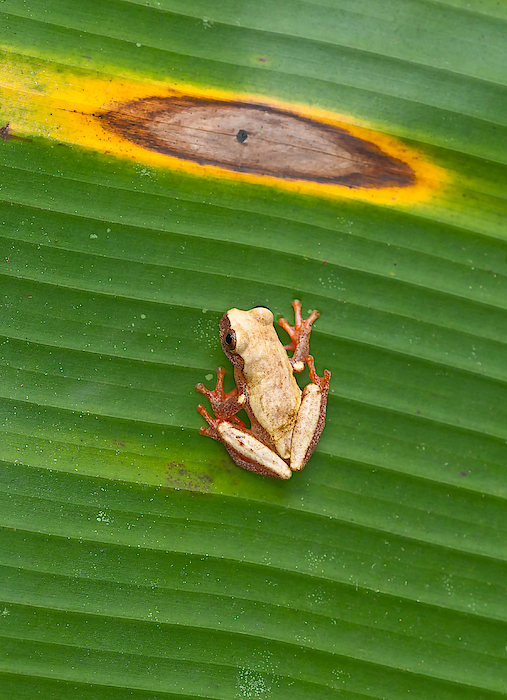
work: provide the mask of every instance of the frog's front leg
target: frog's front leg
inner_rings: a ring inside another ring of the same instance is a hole
[[[293,432],[291,444],[290,466],[293,471],[300,471],[307,463],[320,437],[324,427],[328,392],[329,388],[330,372],[325,370],[323,379],[316,374],[313,357],[308,354],[305,360],[308,365],[312,383],[308,384],[303,391],[299,410]]]
[[[222,366],[217,369],[217,380],[215,390],[208,390],[202,383],[198,383],[194,389],[206,396],[209,400],[216,416],[223,420],[232,420],[243,428],[246,424],[235,415],[242,408],[244,408],[245,399],[244,395],[239,395],[237,386],[231,391],[226,393],[223,389],[223,383],[226,371]],[[204,427],[202,430],[207,431]],[[201,434],[207,434],[206,432]]]
[[[321,314],[317,311],[313,311],[307,319],[302,319],[301,312],[301,302],[297,299],[293,301],[293,306],[295,314],[295,322],[294,327],[290,325],[285,318],[280,319],[278,323],[289,335],[292,342],[285,346],[286,350],[293,351],[293,356],[289,359],[295,373],[303,372],[309,352],[309,340],[313,323]]]
[[[199,427],[200,434],[210,437],[224,444],[232,459],[241,467],[259,474],[276,478],[287,479],[291,477],[292,471],[283,460],[268,446],[258,440],[239,418],[234,414],[242,408],[247,408],[245,393],[239,393],[237,388],[226,394],[223,390],[223,382],[225,371],[221,366],[217,371],[217,383],[214,391],[207,390],[202,383],[196,384],[196,390],[208,397],[215,413],[215,418],[209,415],[203,405],[199,404],[197,409],[209,425],[209,428]],[[236,426],[229,421],[235,420]]]

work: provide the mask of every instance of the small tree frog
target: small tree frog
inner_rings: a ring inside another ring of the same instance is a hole
[[[301,301],[294,299],[295,324],[291,327],[285,319],[280,319],[279,324],[290,335],[291,343],[283,347],[273,326],[273,313],[262,305],[246,312],[235,308],[225,313],[220,322],[219,329],[220,340],[224,353],[233,364],[236,387],[226,394],[223,389],[225,369],[218,367],[216,387],[214,391],[207,390],[201,382],[195,388],[210,400],[216,418],[209,415],[201,403],[197,408],[210,427],[201,427],[199,432],[223,443],[233,460],[241,467],[262,475],[283,479],[289,479],[294,471],[302,470],[309,459],[321,435],[324,425],[330,372],[325,370],[323,379],[316,375],[313,358],[309,353],[309,340],[312,324],[321,315],[315,310],[307,319],[301,319]],[[301,391],[293,375],[302,371],[308,365],[311,382]],[[246,411],[252,425],[249,429],[236,415],[241,408]],[[293,351],[292,357],[288,357],[286,350]]]

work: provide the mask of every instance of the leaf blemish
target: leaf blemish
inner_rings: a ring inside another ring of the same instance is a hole
[[[415,182],[415,173],[410,165],[382,150],[377,144],[355,135],[344,128],[285,110],[261,104],[235,101],[225,101],[178,95],[167,97],[152,97],[116,104],[114,109],[98,115],[103,125],[123,138],[149,150],[206,166],[213,166],[236,172],[294,180],[306,181],[359,188],[411,187]]]

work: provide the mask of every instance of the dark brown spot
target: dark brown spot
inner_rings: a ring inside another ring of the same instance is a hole
[[[248,137],[248,133],[244,130],[240,129],[236,135],[236,140],[237,138],[238,143],[244,143]]]
[[[167,469],[165,473],[166,481],[166,486],[177,489],[182,489],[206,493],[210,491],[210,485],[213,484],[213,478],[208,474],[195,472],[187,469],[183,463],[171,462],[167,464]]]
[[[227,102],[175,96],[166,98],[154,97],[120,104],[114,109],[99,116],[105,126],[138,145],[157,152],[204,165],[216,166],[238,172],[272,176],[290,180],[302,180],[360,188],[406,187],[415,184],[415,173],[408,164],[382,151],[376,144],[353,135],[345,129],[279,109],[253,103]]]

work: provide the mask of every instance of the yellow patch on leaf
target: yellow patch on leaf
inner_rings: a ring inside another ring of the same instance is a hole
[[[215,177],[240,180],[311,194],[354,198],[385,204],[409,204],[428,200],[444,179],[442,169],[428,162],[416,151],[377,131],[352,123],[350,117],[299,104],[288,104],[269,98],[180,85],[169,85],[110,77],[39,63],[36,68],[28,59],[13,57],[0,65],[3,127],[6,138],[40,136],[155,167],[183,171],[202,177]]]

